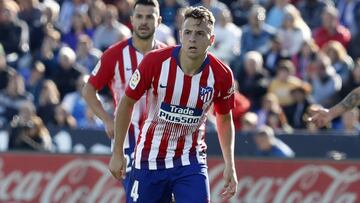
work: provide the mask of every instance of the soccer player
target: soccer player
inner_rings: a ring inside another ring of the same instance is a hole
[[[156,27],[161,23],[161,18],[159,15],[159,3],[155,0],[138,0],[135,4],[133,14],[131,18],[133,29],[133,34],[131,38],[122,41],[112,46],[105,51],[92,73],[88,81],[82,90],[83,96],[90,107],[95,113],[104,123],[106,132],[109,137],[113,139],[114,133],[114,116],[107,113],[104,109],[95,93],[100,90],[106,85],[110,88],[113,98],[115,107],[124,93],[127,84],[131,76],[147,52],[154,49],[165,47],[165,45],[159,42],[154,40],[154,34]],[[133,159],[135,143],[140,132],[140,127],[143,123],[146,109],[146,100],[145,95],[138,103],[133,114],[129,130],[126,137],[124,148],[127,161],[126,169],[128,173],[131,169],[131,164]],[[125,190],[127,189],[128,177],[123,182]]]
[[[127,202],[169,202],[173,192],[176,203],[201,203],[210,201],[209,183],[206,162],[205,126],[206,114],[211,105],[214,104],[220,144],[225,162],[224,176],[225,190],[222,194],[224,199],[228,199],[235,194],[237,187],[237,179],[234,160],[234,129],[231,112],[234,105],[234,83],[232,70],[206,50],[214,43],[215,37],[213,33],[215,19],[211,12],[203,7],[189,7],[185,12],[183,27],[180,34],[181,46],[170,47],[153,51],[147,54],[131,78],[125,93],[118,106],[115,118],[115,143],[113,153],[109,163],[109,168],[114,177],[119,179],[125,176],[126,170],[126,162],[123,149],[124,142],[134,105],[147,91],[149,112],[136,145],[134,162],[130,177],[130,186],[126,196]]]
[[[360,87],[357,87],[348,94],[342,101],[331,108],[329,109],[324,108],[316,110],[313,115],[313,116],[308,119],[309,121],[314,123],[318,127],[323,127],[335,118],[341,115],[345,112],[350,110],[360,105]]]

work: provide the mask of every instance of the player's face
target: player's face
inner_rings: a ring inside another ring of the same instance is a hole
[[[181,31],[180,35],[181,39],[182,47],[189,58],[194,59],[196,59],[205,55],[207,50],[214,42],[215,37],[212,31],[213,31],[213,27],[207,24],[206,22],[192,18],[187,18],[184,22],[182,31]]]
[[[161,17],[159,15],[159,11],[154,6],[142,5],[138,4],[134,9],[134,13],[131,17],[131,23],[132,21],[134,36],[135,34],[138,38],[146,40],[154,36],[155,28],[159,25],[161,21]]]

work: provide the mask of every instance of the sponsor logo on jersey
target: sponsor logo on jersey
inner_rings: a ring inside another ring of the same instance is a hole
[[[139,70],[136,70],[133,74],[130,80],[129,84],[130,88],[134,90],[137,86],[140,81],[140,74]]]
[[[199,93],[200,97],[201,100],[205,103],[211,100],[213,96],[213,94],[214,92],[212,87],[200,87]]]
[[[200,121],[202,114],[203,110],[194,108],[178,106],[178,105],[167,104],[163,102],[160,107],[159,116],[160,118],[172,123],[189,125],[198,124]]]

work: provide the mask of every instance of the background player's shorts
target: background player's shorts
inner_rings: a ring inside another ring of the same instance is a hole
[[[203,164],[194,164],[192,165],[176,167],[169,169],[152,170],[142,169],[132,169],[130,177],[130,184],[126,194],[127,203],[169,203],[171,199],[171,195],[173,192],[176,203],[204,203],[210,201],[209,183],[207,170],[207,166]]]

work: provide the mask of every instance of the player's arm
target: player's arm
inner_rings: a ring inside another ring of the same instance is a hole
[[[230,111],[229,113],[225,114],[221,114],[217,113],[216,118],[217,127],[219,140],[223,156],[225,163],[224,177],[225,183],[224,188],[226,189],[222,195],[224,199],[228,199],[236,193],[237,189],[237,178],[235,166],[234,155],[234,146],[235,134],[234,125],[232,119],[232,115]]]
[[[85,100],[87,104],[98,118],[99,118],[104,122],[106,134],[111,138],[115,137],[114,136],[114,123],[113,116],[106,112],[97,96],[97,91],[91,83],[87,82],[84,86],[82,90],[82,95]]]
[[[354,108],[360,105],[360,87],[357,87],[357,88],[350,92],[341,102],[329,109],[321,109],[317,110],[313,116],[309,119],[309,121],[313,122],[319,127],[325,126],[326,124],[335,118],[339,116],[345,112]]]
[[[115,178],[120,179],[125,177],[126,169],[126,160],[124,156],[124,141],[129,127],[133,109],[136,100],[132,99],[125,95],[124,95],[121,100],[117,108],[115,116],[115,133],[114,140],[115,140],[113,152],[109,165],[109,169]]]

